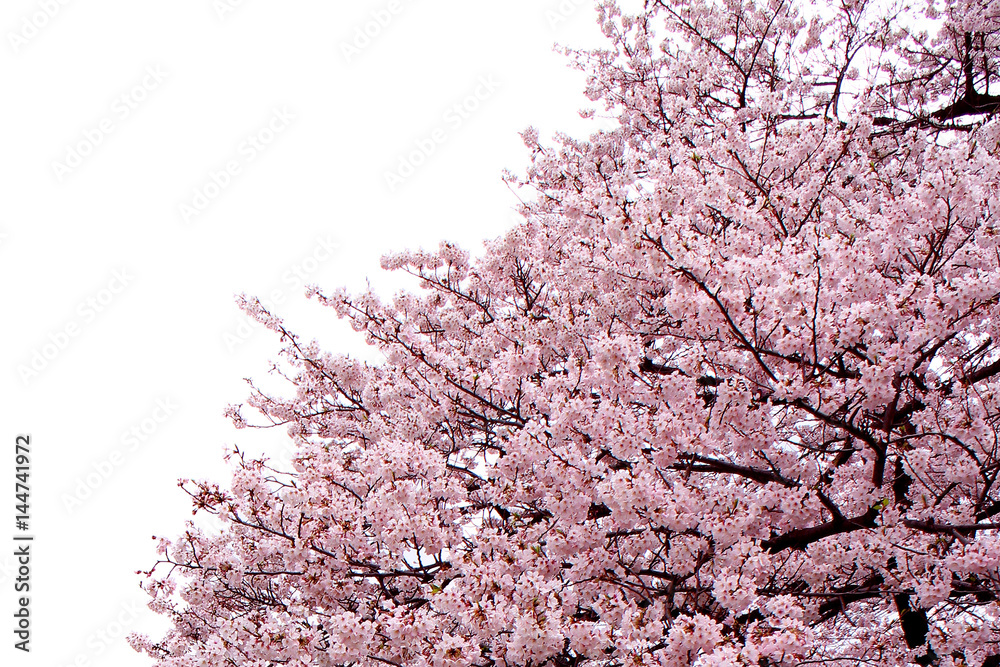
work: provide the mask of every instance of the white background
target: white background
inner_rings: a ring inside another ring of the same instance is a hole
[[[389,0],[353,2],[226,0],[5,0],[0,11],[0,169],[0,302],[3,318],[0,484],[0,665],[148,665],[124,643],[128,631],[160,636],[166,625],[146,609],[136,570],[149,568],[156,559],[152,535],[176,537],[191,514],[187,497],[176,485],[181,476],[229,481],[222,453],[235,443],[252,451],[281,451],[282,431],[236,431],[221,413],[247,396],[244,377],[265,378],[280,346],[272,333],[243,327],[233,296],[240,292],[282,299],[276,309],[304,339],[318,338],[329,349],[369,356],[359,338],[329,310],[305,298],[296,269],[321,286],[393,292],[399,285],[378,269],[382,253],[452,240],[475,252],[514,223],[515,198],[501,180],[502,169],[523,173],[529,155],[517,133],[533,124],[547,137],[557,130],[584,137],[589,127],[576,113],[590,104],[582,94],[585,80],[552,45],[601,45],[591,0],[398,0],[400,9],[352,59],[343,50]],[[14,438],[23,432],[32,437],[32,653],[13,650]],[[384,176],[438,127],[447,137],[405,183],[390,191]],[[242,168],[200,213],[186,222],[181,212],[231,159]],[[282,107],[296,117],[250,160],[246,140],[262,131]],[[460,124],[447,120],[449,109],[474,94],[483,76],[500,83]],[[132,429],[145,430],[142,441],[122,439]],[[158,400],[176,406],[170,415],[156,409]],[[330,257],[318,239],[339,244]]]

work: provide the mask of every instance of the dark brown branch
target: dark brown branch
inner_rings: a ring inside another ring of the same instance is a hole
[[[929,521],[903,520],[904,525],[912,529],[928,533],[943,533],[950,534],[954,532],[964,533],[969,532],[973,533],[978,530],[1000,530],[1000,523],[957,524],[939,524]]]
[[[769,540],[761,541],[761,546],[771,553],[777,553],[786,549],[791,548],[802,550],[813,543],[831,536],[875,527],[875,520],[878,515],[878,509],[874,506],[864,514],[856,517],[844,519],[835,519],[829,522],[808,528],[795,529]]]

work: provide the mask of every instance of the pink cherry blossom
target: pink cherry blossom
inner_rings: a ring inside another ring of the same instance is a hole
[[[272,428],[295,449],[289,470],[235,452],[232,484],[183,482],[196,511],[215,515],[226,529],[211,536],[195,527],[159,546],[160,559],[147,574],[150,607],[173,623],[164,637],[131,639],[161,667],[299,665],[379,667],[606,667],[698,665],[1000,665],[1000,219],[1000,1],[931,0],[913,5],[853,0],[817,5],[776,0],[651,0],[633,17],[609,1],[598,8],[606,49],[566,52],[588,74],[587,95],[614,126],[582,140],[560,134],[548,143],[530,128],[521,135],[533,152],[527,171],[511,185],[533,193],[518,225],[476,257],[452,245],[385,257],[382,267],[418,277],[422,289],[393,298],[309,288],[308,295],[349,321],[386,360],[367,364],[305,341],[253,298],[240,300],[246,312],[280,335],[285,394],[253,388],[247,404],[228,411],[237,427]]]

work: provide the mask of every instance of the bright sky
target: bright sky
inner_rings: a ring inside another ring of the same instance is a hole
[[[472,250],[512,225],[515,199],[500,179],[504,168],[523,174],[528,155],[517,133],[532,124],[546,136],[556,131],[585,134],[583,76],[551,49],[554,42],[577,46],[601,44],[590,0],[366,0],[357,2],[236,0],[5,0],[0,11],[0,88],[5,92],[0,129],[0,308],[4,312],[0,436],[7,444],[0,466],[7,501],[0,504],[1,665],[50,667],[148,665],[123,639],[132,630],[160,636],[165,625],[148,610],[135,572],[155,562],[153,535],[176,536],[190,516],[190,504],[175,482],[181,476],[229,481],[222,452],[237,443],[251,451],[281,451],[283,433],[235,431],[221,413],[247,396],[243,377],[263,379],[279,348],[275,336],[245,326],[232,296],[240,291],[268,298],[302,337],[319,339],[330,349],[359,353],[359,340],[333,313],[304,298],[302,284],[396,289],[377,266],[382,253],[452,240]],[[30,535],[30,654],[15,651],[15,534]],[[31,434],[30,530],[15,530],[15,437]]]

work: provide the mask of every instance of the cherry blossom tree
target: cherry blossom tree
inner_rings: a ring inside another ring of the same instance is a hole
[[[392,298],[310,288],[309,295],[347,319],[385,358],[375,365],[328,352],[296,335],[251,297],[242,306],[282,338],[281,369],[291,390],[277,396],[253,385],[246,405],[229,409],[237,427],[273,428],[295,448],[289,467],[234,452],[232,484],[182,481],[197,511],[213,515],[224,529],[164,540],[144,586],[173,627],[161,640],[133,636],[133,645],[166,666],[538,667],[718,665],[1000,665],[1000,222],[994,212],[1000,204],[1000,1],[929,0],[916,6],[844,0],[816,6],[782,0],[649,0],[636,16],[604,2],[598,12],[608,48],[566,53],[589,74],[588,95],[610,127],[584,141],[559,135],[547,145],[530,128],[522,135],[533,156],[524,176],[508,178],[525,196],[522,222],[476,257],[452,245],[385,257],[382,267],[418,277],[421,289]]]

